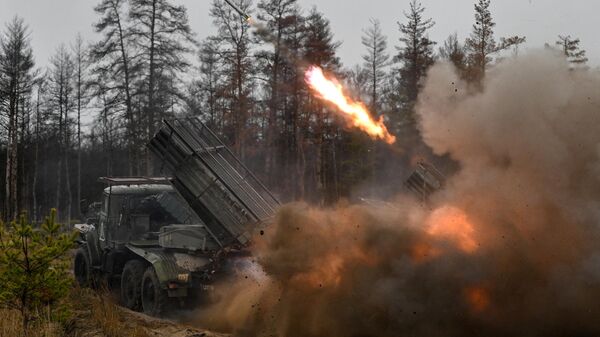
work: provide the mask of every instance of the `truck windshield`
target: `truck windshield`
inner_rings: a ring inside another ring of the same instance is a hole
[[[131,211],[131,216],[144,217],[148,216],[149,226],[149,231],[154,232],[159,230],[163,226],[171,224],[178,223],[177,219],[173,216],[159,203],[158,199],[161,194],[154,194],[150,195],[133,197],[128,200],[129,204],[128,206]]]

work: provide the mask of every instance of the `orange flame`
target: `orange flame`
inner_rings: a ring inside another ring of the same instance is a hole
[[[353,101],[344,95],[343,89],[337,80],[326,78],[321,68],[316,66],[312,66],[306,71],[305,78],[310,88],[319,94],[321,98],[332,103],[338,107],[352,123],[356,127],[364,131],[373,138],[377,138],[383,140],[389,144],[393,144],[396,140],[395,136],[391,135],[384,124],[382,116],[379,120],[375,121],[362,103]]]
[[[478,247],[478,245],[474,238],[474,227],[468,218],[467,214],[458,208],[450,206],[444,206],[433,211],[429,217],[427,222],[428,226],[427,230],[428,234],[455,242],[460,249],[467,253],[473,253]]]

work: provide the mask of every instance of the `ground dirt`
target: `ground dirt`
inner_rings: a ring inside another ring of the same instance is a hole
[[[153,317],[118,306],[111,295],[99,293],[86,289],[75,289],[69,299],[72,304],[71,317],[66,327],[65,335],[71,337],[167,337],[227,337],[231,335],[212,332],[170,320]]]

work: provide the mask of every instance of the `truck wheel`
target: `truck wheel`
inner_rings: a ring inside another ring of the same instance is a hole
[[[82,248],[78,248],[75,255],[73,269],[75,278],[78,284],[82,287],[87,287],[92,286],[92,272],[90,263],[87,252]]]
[[[129,260],[124,267],[121,276],[121,286],[120,288],[121,302],[124,307],[134,310],[139,311],[141,307],[141,290],[142,278],[145,267],[145,264],[139,260]]]
[[[167,291],[161,288],[158,278],[153,267],[149,266],[146,270],[143,276],[142,285],[142,305],[144,313],[151,316],[159,316],[165,313],[168,302],[168,296]]]

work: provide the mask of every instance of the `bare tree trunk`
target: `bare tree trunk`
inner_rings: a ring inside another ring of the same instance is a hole
[[[29,174],[27,162],[28,158],[27,153],[29,153],[28,149],[29,131],[29,119],[30,110],[29,101],[24,97],[21,98],[20,111],[19,144],[18,156],[17,158],[18,162],[17,202],[17,210],[19,213],[25,211],[30,212],[29,195]]]
[[[333,176],[334,200],[331,201],[333,201],[338,200],[340,196],[339,183],[339,175],[337,163],[336,145],[336,141],[339,137],[339,132],[336,132],[336,137],[333,138],[331,147],[332,149],[332,168]]]
[[[247,106],[245,101],[243,89],[243,71],[242,66],[241,52],[238,46],[238,50],[236,54],[237,69],[236,70],[236,76],[237,104],[238,108],[237,129],[237,137],[236,144],[240,160],[245,161],[245,146],[246,136]]]
[[[118,33],[118,49],[123,67],[124,83],[127,125],[127,132],[128,162],[128,167],[129,175],[137,174],[139,171],[139,167],[134,165],[138,163],[137,156],[138,156],[137,139],[139,137],[137,134],[137,129],[133,109],[133,104],[130,86],[131,84],[131,72],[129,59],[125,45],[125,34],[117,2],[112,2],[112,8],[114,15],[114,23],[116,26]],[[141,122],[141,118],[138,118],[138,122]]]
[[[148,114],[147,112],[148,120],[148,125],[147,129],[148,133],[147,139],[153,136],[155,123],[155,106],[154,97],[155,75],[155,35],[156,13],[156,0],[152,0],[152,12],[150,30],[150,42],[149,73]],[[146,147],[146,154],[147,166],[146,171],[148,175],[153,175],[152,155]]]
[[[4,214],[5,220],[12,220],[11,208],[12,209],[10,202],[12,189],[11,188],[12,156],[12,135],[13,131],[11,125],[12,127],[12,117],[9,110],[9,120],[8,124],[7,137],[7,150],[5,168],[5,193],[4,210]]]
[[[57,216],[60,220],[61,202],[60,198],[61,196],[62,186],[61,182],[63,161],[63,148],[62,144],[63,132],[63,89],[62,87],[63,83],[60,83],[59,94],[59,118],[58,143],[58,151],[57,149],[58,157],[57,171],[56,186],[56,193],[55,206],[58,212]]]
[[[80,219],[82,214],[81,205],[81,131],[81,115],[83,94],[82,90],[83,72],[83,61],[82,41],[81,36],[78,36],[76,43],[76,51],[75,49],[77,66],[77,83],[76,81],[77,91],[77,173],[76,184],[77,216]]]
[[[77,212],[78,218],[81,218],[82,213],[81,204],[81,171],[82,161],[81,138],[81,110],[80,103],[78,103],[77,126],[77,190],[76,194],[77,206]]]
[[[35,142],[34,158],[33,169],[32,198],[33,203],[32,208],[32,217],[34,222],[38,222],[38,205],[37,188],[38,178],[39,156],[40,134],[40,104],[41,106],[40,97],[40,88],[38,88],[37,97],[36,107]]]
[[[67,226],[70,226],[71,219],[72,203],[72,194],[71,187],[70,168],[69,162],[70,152],[70,138],[68,118],[68,102],[66,98],[65,103],[65,111],[64,144],[64,152],[65,174],[65,187],[67,196],[66,213]]]
[[[303,137],[299,134],[297,157],[298,155],[296,170],[298,178],[296,198],[301,200],[305,198],[305,186],[306,164],[305,149]]]
[[[19,157],[21,153],[26,154],[20,147],[21,136],[19,120],[20,113],[25,114],[24,110],[20,110],[20,104],[25,108],[25,101],[29,92],[33,77],[32,68],[34,67],[33,54],[28,40],[29,32],[22,19],[16,17],[6,25],[6,34],[3,35],[2,64],[0,68],[0,75],[3,79],[0,90],[4,96],[6,122],[2,125],[6,128],[6,155],[5,180],[5,193],[3,197],[4,207],[3,215],[5,219],[11,220],[16,218],[20,210],[20,198],[19,191],[20,173],[25,170],[20,169]]]
[[[279,107],[279,87],[280,51],[281,29],[278,29],[274,55],[271,85],[271,98],[269,106],[268,124],[266,136],[267,135],[266,143],[267,147],[265,162],[267,176],[269,180],[268,182],[269,186],[273,186],[273,183],[277,181],[278,177],[276,173],[276,150],[277,148],[275,138],[275,134],[277,134],[277,111]]]
[[[17,149],[18,139],[17,120],[16,109],[19,105],[15,102],[11,102],[14,108],[9,110],[8,144],[7,142],[6,173],[6,191],[5,218],[8,220],[13,220],[18,215],[16,188],[17,182],[18,166],[17,162],[18,154],[18,147]]]
[[[66,151],[65,149],[65,179],[67,196],[66,215],[67,223],[69,226],[71,221],[72,201],[72,197],[69,167],[69,155],[68,146]]]
[[[18,183],[18,157],[19,153],[18,148],[18,108],[19,110],[18,99],[12,119],[12,124],[11,147],[11,151],[10,156],[11,156],[10,179],[10,196],[11,214],[13,219],[17,217],[19,212],[18,207],[17,185]]]
[[[103,129],[103,133],[102,137],[103,139],[102,143],[104,148],[104,152],[106,155],[106,175],[111,177],[112,169],[112,153],[110,141],[110,133],[108,119],[108,107],[105,93],[103,93],[103,104],[104,104],[102,116]]]
[[[18,121],[20,80],[18,72],[12,80],[9,89],[8,130],[6,162],[5,183],[5,219],[10,220],[14,219],[18,215],[17,196],[18,168]]]

